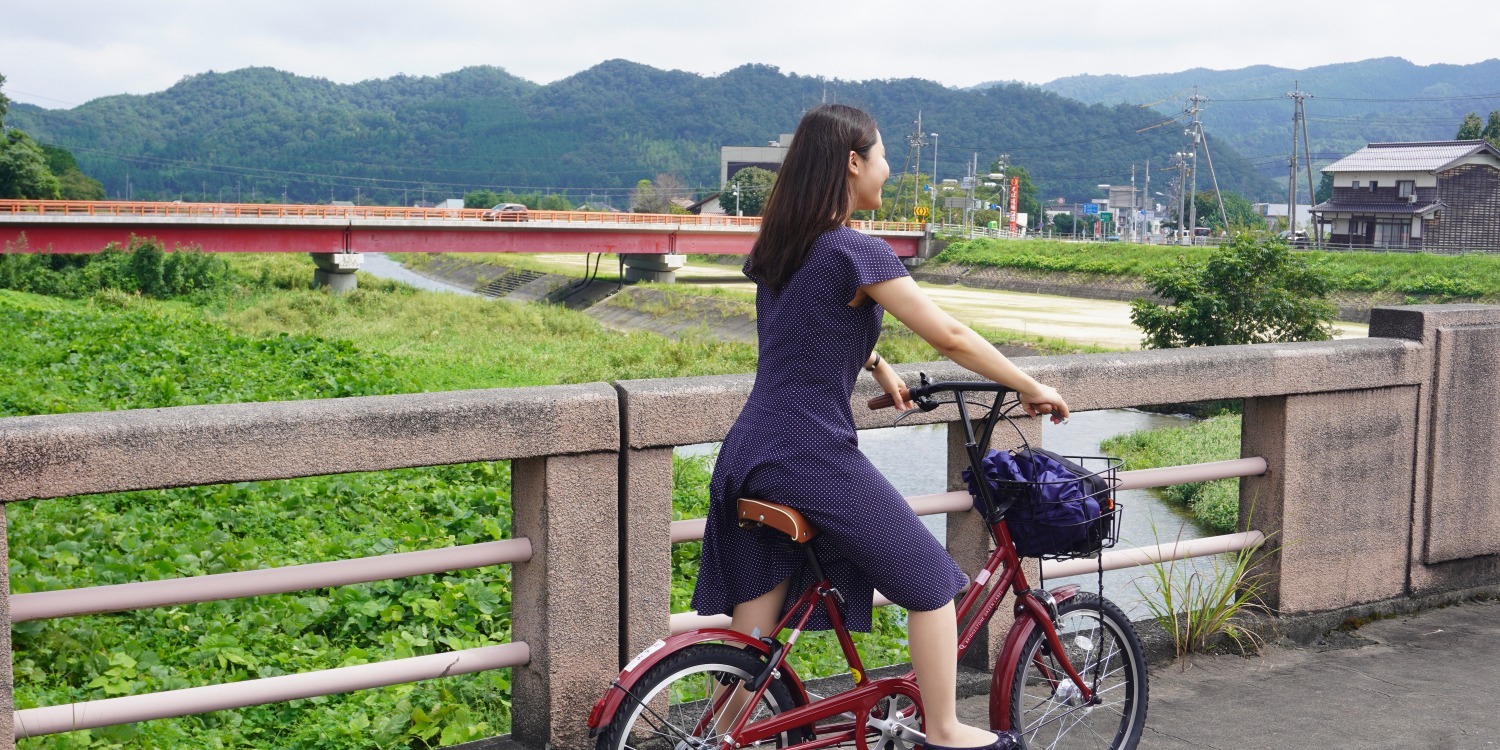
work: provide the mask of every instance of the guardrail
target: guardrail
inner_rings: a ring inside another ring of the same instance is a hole
[[[263,404],[244,404],[0,419],[0,504],[73,495],[493,460],[513,460],[512,539],[466,547],[192,578],[0,597],[0,665],[9,666],[12,622],[273,593],[501,563],[513,565],[511,643],[326,671],[14,712],[9,680],[0,690],[0,747],[15,747],[13,738],[353,690],[481,669],[512,668],[514,739],[531,747],[585,748],[583,716],[629,656],[694,619],[670,611],[671,547],[701,534],[701,522],[672,520],[672,449],[724,438],[754,381],[744,375],[568,386]],[[1127,488],[1241,476],[1241,534],[1107,554],[1106,568],[1248,547],[1275,533],[1279,542],[1263,561],[1269,606],[1283,612],[1326,611],[1409,596],[1500,583],[1500,434],[1500,401],[1493,376],[1500,355],[1500,306],[1454,305],[1375,309],[1369,339],[1019,359],[1030,374],[1063,386],[1075,411],[1230,398],[1244,402],[1243,459],[1213,464],[1124,473]],[[909,416],[907,424],[948,424],[948,492],[909,500],[919,513],[949,513],[946,545],[963,568],[972,570],[987,554],[990,537],[958,484],[963,430],[949,409]],[[859,429],[889,426],[890,414],[863,409],[875,386],[863,380],[854,400]],[[1003,612],[969,652],[982,663],[991,659],[1008,624]],[[908,376],[923,368],[939,380],[973,377],[949,363],[897,368]],[[1023,420],[1022,430],[1034,444],[1042,437],[1036,420]],[[1071,573],[1064,563],[1046,569],[1049,577]]]
[[[77,217],[124,217],[210,219],[329,219],[427,221],[495,221],[501,223],[544,223],[568,225],[666,226],[759,229],[760,218],[709,214],[660,214],[617,212],[536,210],[496,212],[488,209],[418,208],[379,206],[339,206],[296,204],[251,204],[87,201],[0,200],[0,217],[8,215]],[[925,232],[927,224],[919,222],[874,221],[855,221],[854,228],[878,232]]]
[[[575,545],[614,513],[618,436],[616,395],[606,384],[25,417],[0,420],[0,502],[38,501],[72,495],[497,460],[512,460],[513,538],[495,542],[279,568],[9,596],[3,653],[8,672],[11,623],[281,593],[502,564],[512,564],[512,640],[508,643],[320,671],[11,712],[10,684],[5,685],[1,746],[14,747],[14,739],[331,694],[499,668],[514,668],[514,735],[536,747],[578,735],[574,708],[592,701],[608,685],[618,631],[606,619],[571,616],[579,607],[606,612],[616,608],[616,591],[591,582],[614,571],[617,557],[610,545]],[[580,649],[585,641],[601,648]]]

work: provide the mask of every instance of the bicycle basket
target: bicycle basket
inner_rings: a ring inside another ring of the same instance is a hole
[[[1006,452],[990,450],[983,460],[981,468],[993,491],[997,513],[1003,513],[1018,554],[1022,556],[1061,559],[1092,557],[1117,543],[1122,507],[1113,498],[1121,459],[1110,457],[1086,457],[1064,456],[1040,449],[1023,448]],[[978,492],[970,471],[965,469],[963,476],[977,502]],[[1001,518],[989,518],[991,524]]]

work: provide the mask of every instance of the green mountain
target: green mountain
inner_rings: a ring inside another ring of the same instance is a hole
[[[1389,57],[1296,70],[1262,65],[1224,72],[1199,68],[1173,73],[1139,76],[1085,75],[1062,78],[1042,85],[1042,89],[1086,102],[1108,105],[1145,104],[1166,115],[1182,112],[1194,87],[1208,99],[1201,116],[1210,138],[1238,150],[1269,176],[1284,177],[1291,144],[1292,101],[1283,96],[1297,88],[1314,95],[1305,103],[1310,150],[1317,165],[1327,164],[1372,142],[1447,140],[1454,137],[1465,113],[1500,109],[1500,58],[1469,65],[1417,65],[1401,58]]]
[[[1137,107],[1084,104],[1035,87],[1014,84],[967,91],[916,79],[849,82],[786,74],[771,66],[747,65],[712,78],[613,59],[550,85],[537,85],[492,67],[473,67],[435,77],[401,77],[344,85],[263,68],[190,76],[162,93],[105,97],[65,111],[14,104],[7,123],[74,152],[83,171],[103,181],[111,197],[212,199],[269,198],[310,201],[362,199],[393,204],[453,196],[479,188],[565,190],[576,200],[608,198],[618,206],[638,180],[672,172],[689,185],[716,186],[720,145],[761,144],[793,129],[804,110],[826,99],[867,108],[881,123],[893,171],[900,171],[907,155],[906,134],[920,109],[925,130],[939,133],[939,177],[960,177],[975,152],[982,172],[1003,152],[1030,171],[1043,199],[1085,200],[1099,195],[1096,184],[1128,182],[1131,164],[1164,165],[1181,140],[1164,128],[1138,132],[1161,118]],[[1271,181],[1255,173],[1246,160],[1226,148],[1214,155],[1224,187],[1256,197],[1274,192]],[[931,147],[923,150],[922,168],[931,171]]]

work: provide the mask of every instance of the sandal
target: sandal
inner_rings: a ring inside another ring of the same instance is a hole
[[[931,744],[923,745],[924,750],[1010,750],[1021,747],[1021,739],[1019,733],[1012,731],[1002,732],[996,731],[996,740],[990,744],[974,748],[953,748]]]

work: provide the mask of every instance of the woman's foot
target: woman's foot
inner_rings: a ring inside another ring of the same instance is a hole
[[[1011,750],[1020,746],[1019,736],[1013,732],[992,732],[972,727],[963,726],[943,739],[956,744],[948,745],[931,742],[932,735],[928,734],[929,742],[924,745],[925,750]]]

